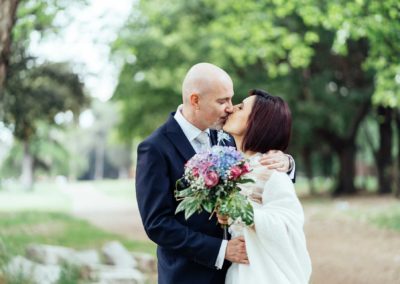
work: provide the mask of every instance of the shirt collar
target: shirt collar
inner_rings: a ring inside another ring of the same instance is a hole
[[[181,128],[188,140],[191,142],[199,135],[202,131],[192,124],[184,117],[182,113],[182,109],[183,105],[179,105],[175,114],[174,117],[177,122]],[[210,134],[210,130],[208,128],[204,131]]]

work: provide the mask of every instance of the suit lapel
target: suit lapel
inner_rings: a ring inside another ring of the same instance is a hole
[[[178,152],[182,155],[185,160],[186,162],[196,154],[195,151],[183,132],[181,128],[177,122],[173,117],[174,113],[172,113],[166,123],[166,132],[165,134],[175,147]]]

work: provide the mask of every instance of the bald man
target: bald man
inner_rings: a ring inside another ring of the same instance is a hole
[[[182,177],[185,163],[198,152],[217,143],[216,130],[221,129],[227,118],[233,112],[232,99],[234,94],[232,80],[226,72],[217,66],[207,63],[200,63],[193,66],[188,72],[182,84],[182,96],[183,104],[179,106],[176,112],[171,114],[168,120],[139,145],[136,175],[136,195],[140,213],[145,230],[150,239],[157,244],[158,270],[158,284],[169,284],[188,283],[193,284],[224,283],[226,272],[230,262],[248,263],[244,240],[242,237],[227,241],[223,239],[223,232],[215,216],[210,219],[209,213],[205,212],[193,215],[186,221],[183,214],[174,214],[178,204],[174,196],[176,181]],[[281,152],[274,152],[264,158],[264,163],[283,171],[287,171],[289,167],[289,159]]]

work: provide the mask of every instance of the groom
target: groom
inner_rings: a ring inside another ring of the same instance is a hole
[[[234,94],[232,80],[226,72],[217,66],[206,63],[201,63],[193,66],[188,72],[182,85],[183,105],[179,106],[176,113],[172,113],[164,125],[159,128],[139,145],[136,176],[136,192],[139,209],[145,230],[150,239],[157,244],[158,270],[158,284],[171,284],[188,283],[192,284],[223,283],[229,262],[248,263],[243,237],[222,241],[223,232],[214,216],[210,219],[209,213],[205,212],[199,214],[195,214],[186,221],[182,213],[175,215],[175,211],[178,204],[174,196],[175,182],[182,177],[185,163],[197,152],[206,147],[216,144],[216,129],[220,129],[233,109],[231,100]],[[287,171],[289,167],[289,159],[281,152],[274,152],[264,158],[262,163],[283,171]]]

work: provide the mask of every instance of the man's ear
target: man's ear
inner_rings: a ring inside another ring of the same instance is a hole
[[[200,107],[199,106],[199,95],[195,93],[192,93],[190,96],[190,103],[197,111]]]

